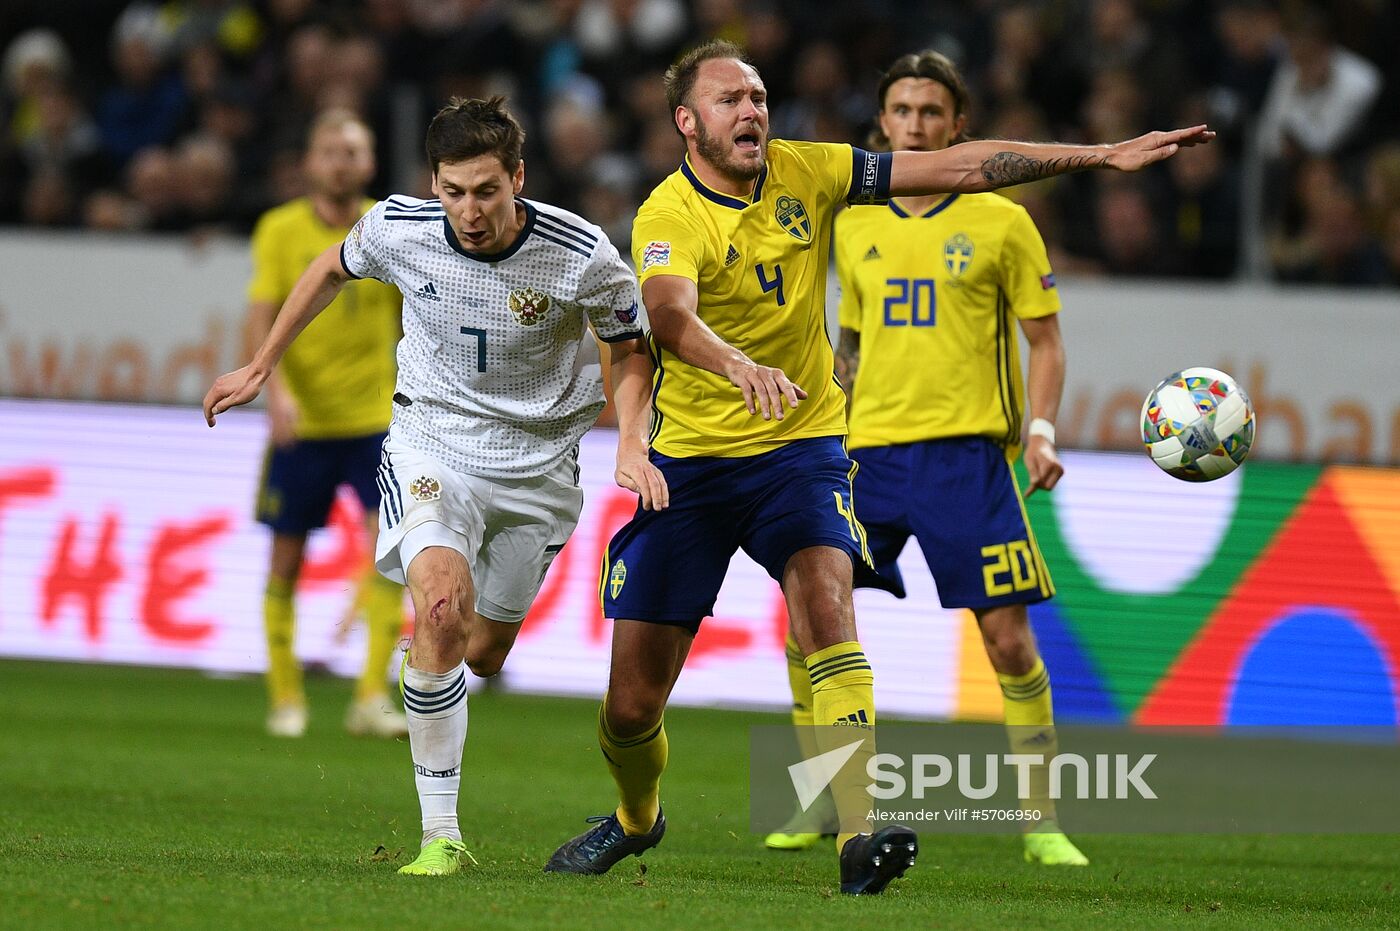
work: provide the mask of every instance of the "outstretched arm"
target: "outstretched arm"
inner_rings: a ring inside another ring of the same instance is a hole
[[[1216,136],[1214,132],[1201,125],[1184,129],[1152,132],[1128,141],[1106,145],[1064,145],[985,140],[963,143],[941,150],[929,152],[901,151],[893,153],[890,178],[890,195],[913,196],[948,192],[967,193],[983,192],[1077,171],[1102,168],[1133,172],[1174,155],[1181,147],[1207,143]]]
[[[799,401],[807,397],[806,391],[791,381],[781,369],[757,364],[741,351],[722,340],[698,317],[698,291],[695,281],[677,275],[657,275],[646,280],[641,288],[656,343],[688,364],[725,377],[740,390],[749,414],[761,412],[764,419],[784,419],[785,408],[796,409]]]
[[[261,345],[248,365],[219,377],[204,398],[203,409],[207,424],[213,427],[217,415],[231,408],[254,400],[293,340],[324,308],[330,304],[350,277],[341,263],[340,248],[338,244],[327,249],[316,258],[296,282]]]

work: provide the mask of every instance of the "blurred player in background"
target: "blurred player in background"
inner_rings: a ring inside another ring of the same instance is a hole
[[[339,486],[350,485],[365,508],[372,551],[380,497],[374,475],[389,422],[395,378],[394,348],[400,332],[400,297],[394,288],[373,280],[349,285],[290,348],[268,380],[270,443],[257,504],[257,519],[273,531],[271,567],[263,604],[268,654],[269,734],[286,737],[302,737],[308,719],[300,665],[295,655],[294,597],[309,531],[325,525]],[[349,111],[333,110],[321,114],[312,125],[303,164],[310,194],[266,212],[252,235],[253,276],[248,289],[250,345],[261,344],[301,274],[324,249],[340,242],[372,202],[364,192],[375,171],[373,137],[367,126]],[[368,631],[366,660],[344,723],[350,733],[391,737],[407,734],[407,720],[388,695],[388,664],[403,627],[403,587],[378,575],[371,565],[358,585],[354,608],[365,615]]]
[[[633,244],[656,362],[652,454],[673,498],[667,510],[640,510],[610,541],[601,582],[605,615],[614,620],[610,681],[599,716],[599,742],[621,797],[616,810],[554,852],[546,871],[596,874],[659,843],[665,831],[658,786],[669,753],[663,711],[703,617],[710,615],[731,558],[740,546],[782,584],[797,648],[808,675],[816,723],[823,733],[871,728],[875,722],[873,675],[857,637],[852,600],[853,575],[879,585],[850,493],[855,466],[845,454],[846,408],[825,326],[825,284],[832,217],[840,204],[953,191],[983,191],[1087,167],[1135,170],[1212,136],[1204,127],[1150,135],[1112,146],[1066,146],[977,141],[940,152],[872,153],[844,145],[768,140],[767,94],[759,75],[733,44],[715,40],[689,52],[665,75],[668,106],[688,149],[684,164],[654,190],[635,220]],[[896,824],[873,832],[860,752],[832,783],[841,824],[837,840],[842,893],[877,894],[912,864],[918,841],[910,829]]]
[[[1054,423],[1062,393],[1065,365],[1057,314],[1061,306],[1044,243],[1025,209],[996,193],[967,193],[893,199],[885,206],[855,206],[836,218],[834,247],[841,293],[837,374],[851,390],[848,448],[860,467],[854,482],[859,513],[877,569],[904,590],[896,561],[911,534],[917,539],[935,579],[942,607],[972,609],[1001,688],[1013,752],[1053,754],[1055,745],[1049,678],[1029,624],[1026,605],[1048,599],[1055,591],[1022,505],[1012,466],[1021,449],[1025,395],[1013,322],[1018,322],[1029,343],[1029,435],[1023,452],[1031,492],[1052,489],[1064,473],[1054,447]],[[947,57],[932,51],[902,56],[884,75],[879,87],[879,141],[893,151],[937,151],[959,141],[967,121],[968,93],[960,73]],[[1032,767],[1032,797],[1023,802],[1043,815],[1024,836],[1026,860],[1057,865],[1086,865],[1087,860],[1056,826],[1054,803],[1048,797],[1047,766]],[[812,691],[791,633],[788,656],[795,725],[812,724]],[[769,835],[770,849],[802,849],[817,842],[820,834],[800,830]]]
[[[376,567],[389,578],[408,582],[415,610],[415,632],[401,672],[423,828],[421,853],[400,873],[440,876],[458,871],[465,852],[456,808],[467,723],[466,671],[487,678],[499,672],[550,565],[577,524],[583,501],[578,482],[578,443],[605,405],[597,338],[611,344],[611,373],[619,424],[616,481],[641,495],[644,507],[666,506],[664,480],[647,458],[645,424],[651,367],[644,349],[636,278],[600,228],[565,210],[521,199],[524,133],[501,99],[452,101],[430,123],[426,144],[437,200],[393,196],[373,206],[342,241],[322,251],[293,288],[272,330],[248,366],[219,378],[204,400],[206,419],[255,398],[289,345],[351,279],[373,276],[398,287],[404,298],[404,329],[392,423],[376,475],[383,494]]]

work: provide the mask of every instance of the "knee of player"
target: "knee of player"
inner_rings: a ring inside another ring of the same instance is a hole
[[[469,650],[466,659],[466,663],[472,674],[480,678],[490,678],[499,674],[503,666],[507,653],[501,650],[493,650],[480,653],[474,653]]]
[[[815,592],[806,601],[803,612],[810,631],[810,639],[817,650],[855,637],[854,614],[849,594],[833,590]]]
[[[992,636],[984,638],[991,663],[997,671],[1009,675],[1025,675],[1034,665],[1037,654],[1034,644],[1027,628],[1010,627],[998,631]]]
[[[431,587],[425,591],[421,607],[415,619],[415,624],[435,640],[441,642],[455,641],[465,639],[471,609],[465,594],[450,586]]]
[[[664,711],[664,697],[639,691],[624,691],[620,693],[610,688],[607,698],[606,721],[610,732],[618,739],[630,738],[651,730],[661,718]]]

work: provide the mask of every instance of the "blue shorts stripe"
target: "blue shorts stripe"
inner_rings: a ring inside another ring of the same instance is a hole
[[[381,462],[379,468],[379,473],[382,493],[387,504],[391,518],[390,525],[398,524],[403,518],[401,493],[386,449],[381,454]]]
[[[387,470],[387,477],[399,520],[403,519],[404,510],[402,496],[402,490],[395,473],[391,455],[385,446],[382,454]]]
[[[398,523],[391,506],[391,496],[385,481],[382,465],[376,469],[375,481],[381,496],[380,510],[387,528],[391,528]]]

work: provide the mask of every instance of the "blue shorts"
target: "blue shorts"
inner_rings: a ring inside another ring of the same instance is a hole
[[[732,556],[741,548],[779,582],[789,558],[802,548],[830,546],[850,554],[858,584],[889,588],[872,570],[862,529],[851,508],[851,476],[855,468],[838,436],[798,440],[757,456],[733,458],[705,457],[672,458],[653,452],[650,459],[666,475],[671,505],[661,512],[638,509],[631,521],[615,534],[603,558],[600,585],[605,616],[680,626],[696,631],[704,617],[711,615]]]
[[[1003,448],[988,438],[973,436],[854,450],[852,456],[860,465],[855,481],[857,512],[866,530],[877,570],[902,598],[905,590],[896,561],[911,534],[918,540],[936,584],[941,605],[950,608],[978,608],[1043,601],[1054,594],[1053,584],[1030,527],[1014,475]]]
[[[367,512],[374,513],[379,508],[380,494],[375,479],[386,432],[351,438],[299,440],[287,447],[269,446],[256,506],[256,519],[279,534],[303,535],[326,524],[338,487],[344,483],[352,488]]]

